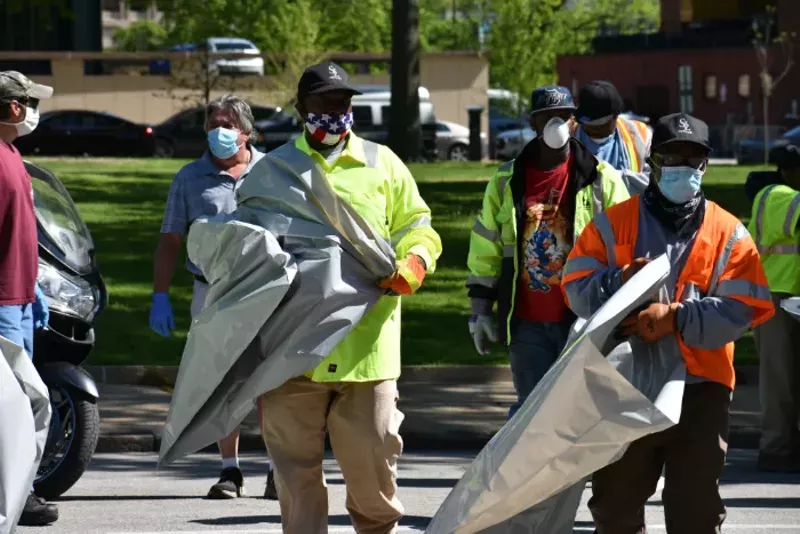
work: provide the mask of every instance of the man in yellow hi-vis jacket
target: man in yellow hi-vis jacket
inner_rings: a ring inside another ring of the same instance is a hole
[[[388,291],[316,369],[301,377],[292,379],[261,397],[262,432],[274,465],[284,533],[293,534],[322,534],[327,532],[328,504],[323,468],[326,429],[347,485],[347,507],[357,533],[392,533],[404,511],[396,494],[396,462],[403,449],[399,429],[403,416],[397,409],[398,392],[396,380],[400,374],[400,296],[413,294],[421,285],[426,274],[432,272],[441,253],[441,240],[431,226],[431,214],[405,164],[388,148],[359,138],[349,130],[353,126],[351,97],[358,92],[349,85],[346,72],[333,62],[324,62],[306,69],[299,82],[296,108],[305,121],[305,135],[271,153],[292,168],[316,165],[337,195],[346,202],[380,235],[391,242],[398,259],[396,274],[380,284]]]
[[[533,91],[530,122],[537,135],[523,150],[518,158],[501,166],[492,177],[486,189],[481,212],[472,230],[468,260],[470,275],[467,284],[472,302],[470,330],[479,354],[488,353],[488,340],[508,343],[514,384],[518,397],[509,414],[513,416],[562,351],[575,317],[567,307],[560,287],[562,269],[574,241],[595,214],[630,197],[620,174],[608,162],[600,161],[582,144],[570,136],[570,125],[575,107],[569,90],[560,86],[545,86]],[[499,319],[499,334],[492,316],[496,302]]]
[[[782,299],[800,295],[800,149],[792,145],[777,149],[778,172],[754,172],[749,175],[745,187],[746,192],[754,204],[748,231],[756,241],[776,311],[774,317],[755,329],[755,338],[760,360],[760,390],[762,411],[762,433],[758,463],[760,470],[782,472],[800,472],[800,364],[797,360],[797,348],[800,344],[800,324],[779,306]]]

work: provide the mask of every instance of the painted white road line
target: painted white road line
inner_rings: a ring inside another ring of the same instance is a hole
[[[794,524],[760,524],[756,525],[750,524],[734,524],[725,522],[723,525],[723,530],[727,532],[730,531],[745,531],[749,532],[754,531],[774,530],[785,531],[787,530],[800,532],[800,525]],[[653,530],[666,531],[666,526],[663,524],[647,524],[648,531]],[[575,527],[575,532],[594,532],[594,527]]]
[[[182,530],[162,531],[158,532],[156,531],[150,532],[142,531],[109,532],[106,534],[207,534],[211,533],[216,534],[283,534],[283,530],[279,528],[277,529],[259,529],[237,530],[216,530],[186,531]],[[346,527],[329,527],[328,534],[355,534],[354,528]],[[425,531],[408,527],[400,527],[397,531],[398,534],[420,534]]]

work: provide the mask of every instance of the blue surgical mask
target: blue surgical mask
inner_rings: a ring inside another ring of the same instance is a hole
[[[658,186],[663,195],[672,202],[678,204],[683,204],[694,198],[699,192],[701,185],[704,171],[687,166],[676,166],[672,167],[662,167],[661,171],[661,175]]]
[[[210,150],[213,155],[219,159],[226,159],[230,158],[236,154],[242,145],[237,144],[239,133],[237,130],[219,127],[209,131],[207,137]]]

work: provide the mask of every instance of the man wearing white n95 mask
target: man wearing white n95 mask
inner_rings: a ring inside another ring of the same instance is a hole
[[[470,330],[479,353],[488,354],[488,341],[499,341],[508,345],[513,379],[518,398],[508,414],[512,417],[563,350],[574,316],[566,305],[561,289],[562,270],[575,239],[595,214],[629,197],[620,173],[605,161],[599,161],[586,147],[570,136],[570,125],[575,107],[571,93],[562,86],[544,86],[533,91],[530,124],[538,136],[526,146],[518,158],[503,165],[495,172],[486,189],[482,208],[471,234],[468,261],[470,273],[467,283],[472,303]],[[495,327],[494,312],[496,302],[499,327]]]

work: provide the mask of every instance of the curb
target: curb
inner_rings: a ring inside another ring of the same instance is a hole
[[[405,432],[401,429],[404,451],[472,451],[477,452],[484,448],[494,435],[480,432],[452,432],[444,436],[432,435],[428,433],[416,431]],[[158,453],[161,445],[161,437],[153,433],[137,434],[100,435],[95,453]],[[729,448],[746,449],[758,449],[760,434],[759,428],[742,427],[731,429],[728,442]],[[240,437],[239,452],[265,452],[265,446],[260,435],[253,433],[242,433]],[[217,453],[217,446],[212,444],[197,453]],[[326,440],[326,450],[331,451],[330,445]]]
[[[399,383],[408,382],[427,382],[441,384],[483,384],[495,382],[512,382],[512,377],[509,365],[486,366],[482,365],[457,365],[455,366],[403,366]],[[162,387],[173,387],[177,378],[178,366],[98,366],[88,365],[83,368],[89,372],[97,383],[115,385],[132,385]],[[757,364],[739,365],[735,368],[737,381],[741,385],[758,385],[759,368]]]

